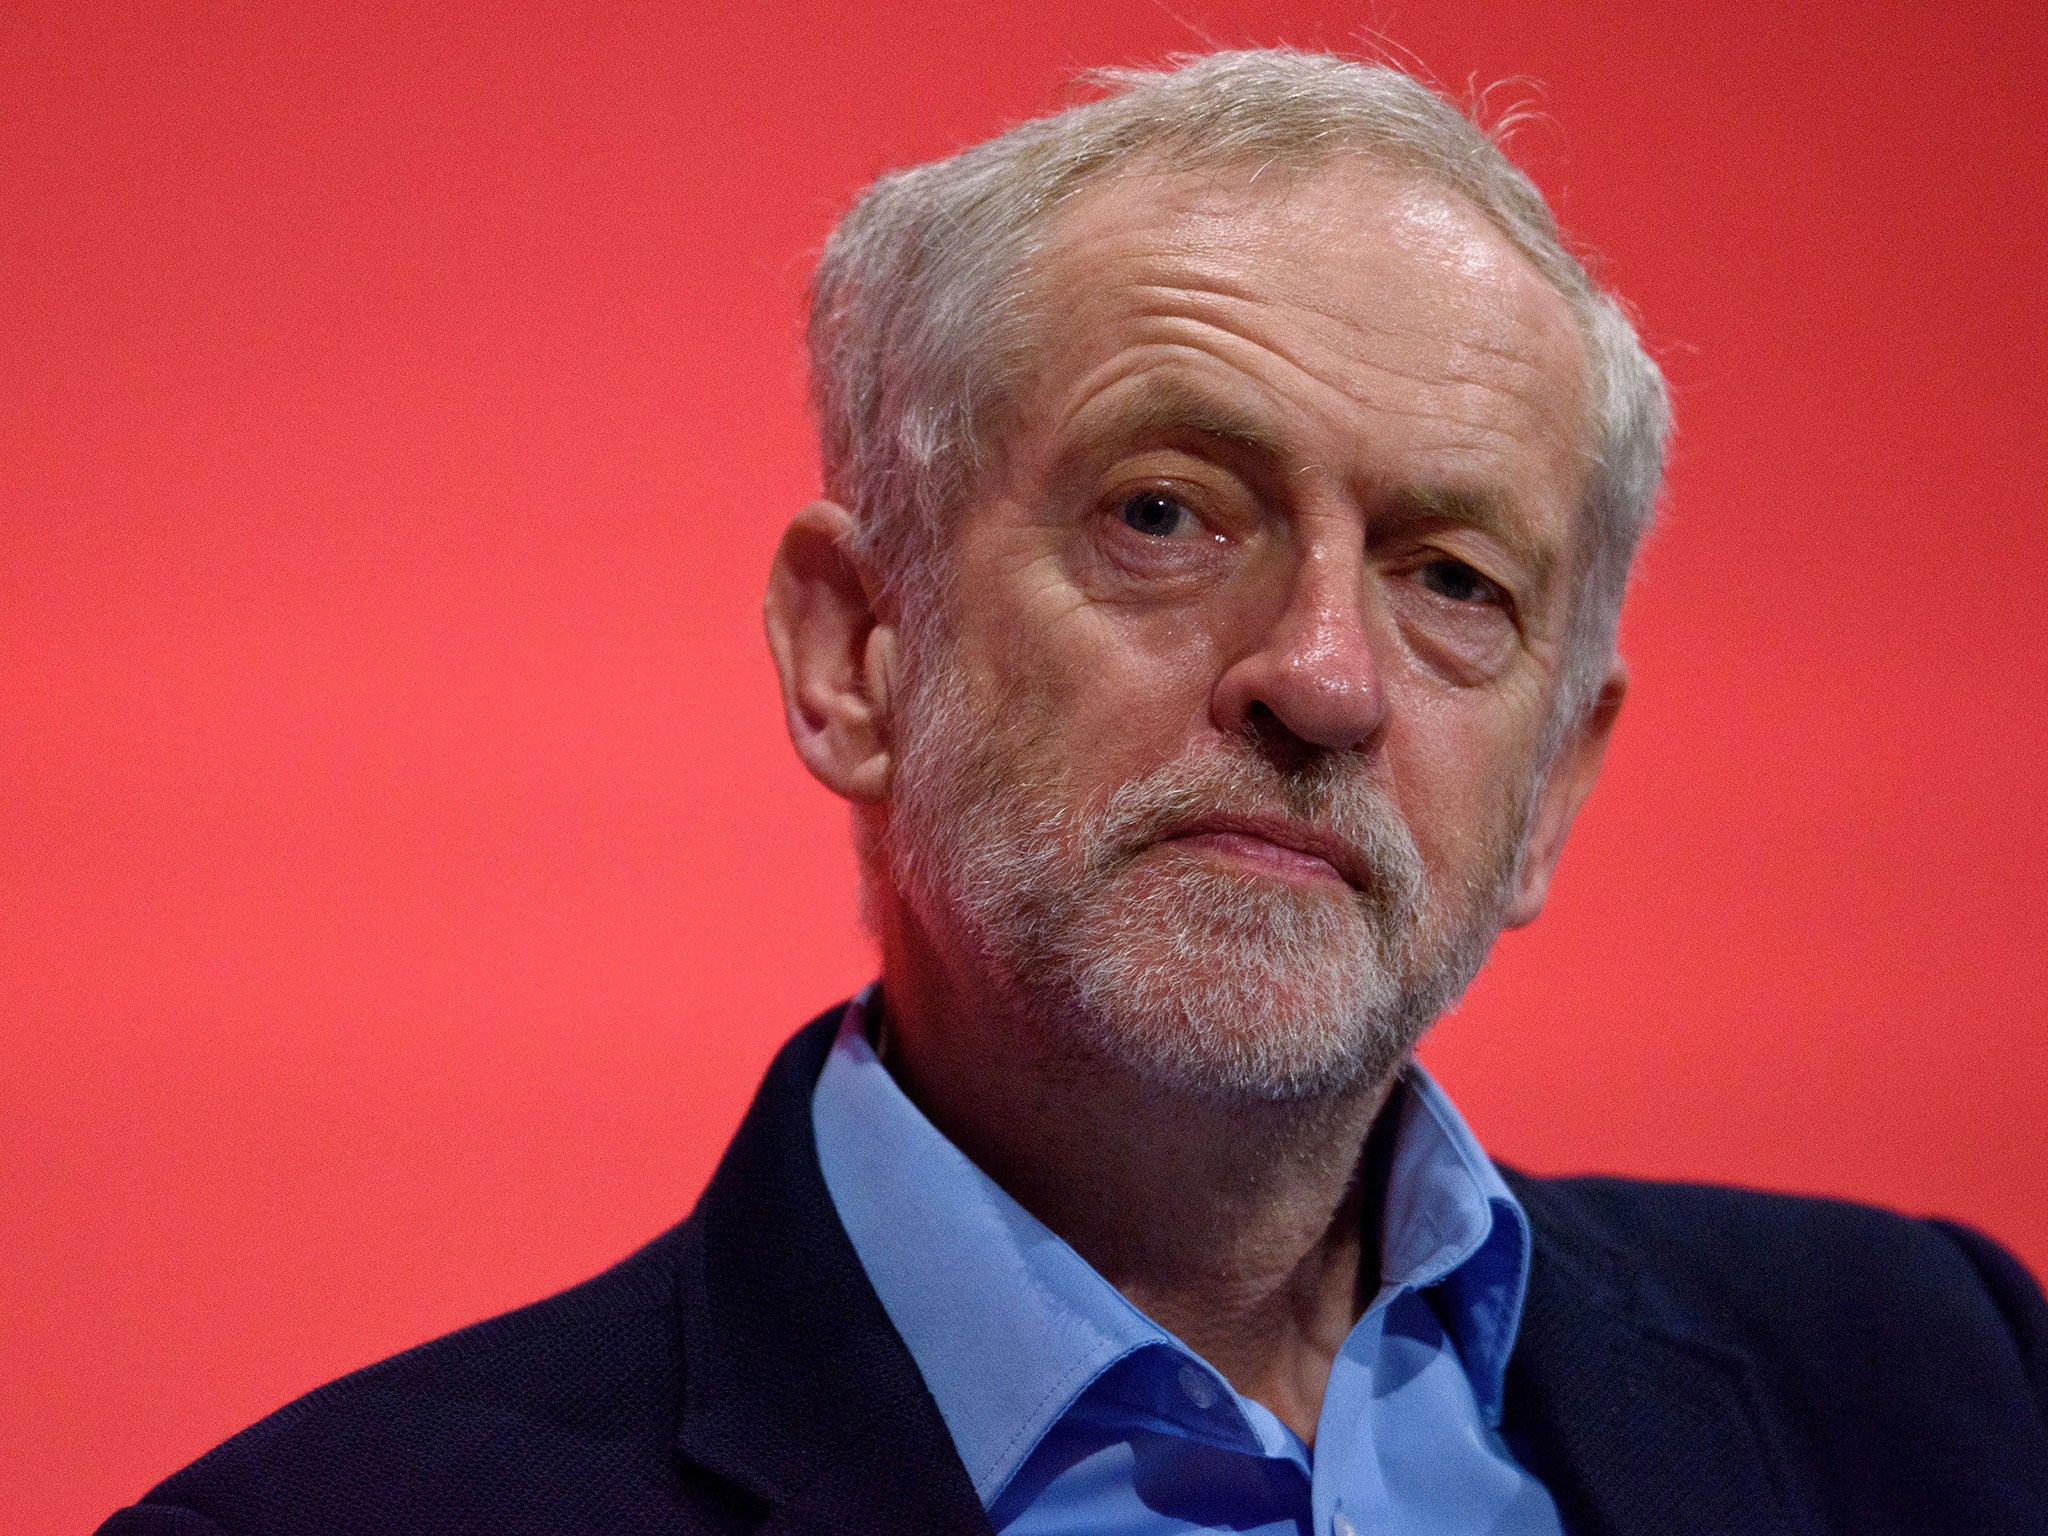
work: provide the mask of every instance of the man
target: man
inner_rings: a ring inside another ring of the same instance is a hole
[[[238,1437],[108,1522],[108,1532],[823,1531],[1578,1533],[2048,1530],[2048,1306],[2015,1261],[1972,1232],[1824,1202],[1607,1181],[1527,1180],[1494,1167],[1410,1053],[1506,928],[1535,918],[1626,688],[1613,640],[1623,584],[1657,489],[1666,417],[1662,386],[1621,311],[1566,252],[1537,194],[1469,122],[1403,74],[1314,56],[1250,52],[1109,79],[1106,98],[877,184],[839,227],[820,264],[812,332],[827,498],[799,512],[775,557],[766,616],[797,752],[852,807],[882,979],[790,1043],[693,1216],[608,1275],[325,1388]]]

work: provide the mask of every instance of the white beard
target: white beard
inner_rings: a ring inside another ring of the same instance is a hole
[[[927,930],[963,941],[1003,999],[1033,1028],[1049,1061],[1082,1071],[1115,1067],[1171,1092],[1234,1101],[1285,1101],[1331,1096],[1386,1079],[1475,975],[1496,936],[1523,840],[1521,807],[1503,819],[1486,867],[1452,905],[1431,891],[1413,838],[1363,760],[1333,751],[1284,769],[1250,737],[1197,760],[1176,761],[1120,786],[1098,810],[1076,805],[1066,789],[1065,757],[1055,731],[1032,732],[1031,710],[1019,700],[977,700],[944,658],[901,696],[898,758],[880,853],[897,892]],[[1281,815],[1344,841],[1372,874],[1364,889],[1314,888],[1238,871],[1160,840],[1205,814]]]

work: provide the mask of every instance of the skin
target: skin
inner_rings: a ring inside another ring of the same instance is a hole
[[[1122,782],[1251,726],[1281,750],[1355,755],[1393,800],[1442,899],[1467,899],[1539,771],[1538,746],[1560,683],[1588,429],[1584,351],[1564,300],[1463,200],[1354,160],[1303,173],[1124,175],[1070,200],[1031,278],[1045,317],[1035,371],[1018,395],[996,468],[958,519],[952,558],[954,659],[980,697],[1024,710],[1069,769],[1071,794],[1097,806]],[[1173,1097],[1115,1070],[1062,1071],[946,924],[921,920],[885,888],[877,900],[892,1071],[940,1130],[1140,1307],[1311,1442],[1332,1358],[1378,1286],[1377,1214],[1358,1162],[1389,1080],[1310,1100],[1250,1103]],[[799,512],[777,553],[766,608],[795,747],[817,778],[886,827],[901,671],[898,621],[846,553],[847,511],[824,501]],[[1591,787],[1626,682],[1618,663],[1535,792],[1526,852],[1499,919],[1512,927],[1537,916],[1573,817]],[[1253,877],[1345,893],[1333,863],[1256,829],[1219,826],[1161,842],[1138,859],[1213,859]]]

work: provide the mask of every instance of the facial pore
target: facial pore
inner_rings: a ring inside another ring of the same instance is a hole
[[[1433,890],[1412,837],[1363,757],[1250,733],[1124,781],[1099,805],[1084,805],[1073,791],[1073,744],[1021,688],[982,698],[939,644],[905,681],[884,855],[894,887],[928,930],[953,935],[1027,1027],[1055,1070],[1121,1069],[1171,1092],[1218,1100],[1277,1102],[1329,1097],[1384,1080],[1476,974],[1497,934],[1524,840],[1529,791],[1503,805],[1480,866],[1450,890]],[[1361,888],[1303,885],[1236,870],[1169,841],[1209,815],[1276,817],[1340,840],[1369,875]]]

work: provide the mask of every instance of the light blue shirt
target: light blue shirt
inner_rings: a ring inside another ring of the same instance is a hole
[[[1527,1217],[1444,1094],[1418,1066],[1405,1073],[1383,1210],[1381,1289],[1342,1345],[1330,1374],[1312,1450],[1263,1405],[1239,1395],[1213,1367],[1143,1314],[953,1146],[906,1097],[869,1047],[864,1024],[872,987],[851,1005],[813,1095],[812,1116],[825,1184],[876,1293],[919,1367],[996,1530],[1019,1536],[1156,1536],[1209,1530],[1275,1536],[1562,1536],[1550,1494],[1516,1459],[1499,1434],[1503,1381],[1526,1286],[1530,1243]]]

